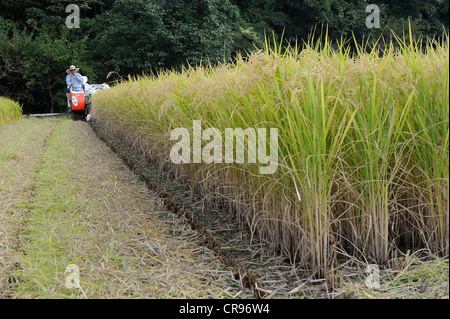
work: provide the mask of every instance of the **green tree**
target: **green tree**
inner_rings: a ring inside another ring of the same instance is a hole
[[[0,0],[0,94],[19,100],[25,104],[25,109],[44,111],[65,107],[64,82],[66,66],[73,64],[82,67],[82,75],[88,75],[91,83],[104,80],[109,71],[115,71],[124,76],[156,72],[162,69],[177,69],[186,64],[215,63],[219,61],[229,61],[239,52],[252,51],[254,46],[263,47],[265,35],[271,36],[273,32],[279,42],[282,34],[288,43],[303,43],[313,31],[316,37],[327,27],[329,39],[349,38],[354,34],[358,42],[369,38],[374,41],[381,33],[389,37],[392,31],[400,34],[411,25],[414,34],[426,36],[441,35],[444,29],[448,32],[448,0],[407,0],[403,1],[379,0],[174,0]],[[77,4],[81,11],[81,24],[79,29],[68,29],[65,25],[66,14],[65,9],[68,4]],[[381,11],[381,29],[368,29],[365,24],[367,14],[365,8],[370,3],[377,4]]]
[[[93,75],[93,71],[87,62],[87,49],[86,38],[75,41],[68,41],[64,35],[59,38],[53,38],[43,30],[38,33],[28,33],[9,26],[3,25],[0,29],[0,42],[4,45],[0,46],[0,94],[17,99],[26,106],[25,110],[33,111],[38,110],[51,112],[64,110],[66,106],[65,99],[65,70],[71,64],[81,65],[85,75]],[[63,29],[62,32],[68,32]]]
[[[104,61],[109,71],[119,71],[122,75],[154,72],[162,68],[176,68],[186,63],[195,64],[229,60],[232,54],[234,46],[234,34],[239,31],[239,10],[227,0],[166,0],[140,1],[122,0],[115,2],[112,9],[97,17],[91,31],[92,45],[95,49],[96,58]]]

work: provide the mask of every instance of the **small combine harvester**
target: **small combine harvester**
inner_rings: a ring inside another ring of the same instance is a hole
[[[92,105],[91,96],[100,90],[110,89],[109,85],[105,83],[101,84],[87,84],[88,80],[86,76],[83,76],[84,81],[83,86],[83,91],[73,91],[71,87],[69,94],[70,104],[71,105],[70,110],[73,120],[84,120],[89,121],[92,117]]]

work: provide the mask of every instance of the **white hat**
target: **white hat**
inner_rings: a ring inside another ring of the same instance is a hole
[[[66,70],[67,73],[71,73],[69,72],[73,70],[79,71],[79,68],[77,68],[73,65],[72,64],[69,68],[69,69]]]

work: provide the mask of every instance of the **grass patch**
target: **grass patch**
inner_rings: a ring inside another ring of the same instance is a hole
[[[45,148],[45,142],[50,135],[55,124],[54,120],[42,121],[38,119],[22,119],[0,127],[0,168],[0,227],[1,231],[0,242],[0,297],[10,298],[11,294],[11,286],[14,286],[14,280],[11,276],[11,270],[17,268],[12,256],[16,254],[21,254],[20,246],[28,240],[28,234],[22,230],[23,220],[29,214],[29,199],[33,193],[34,177],[40,166],[43,152]]]
[[[379,289],[370,289],[365,283],[366,276],[358,274],[353,274],[356,276],[347,276],[342,282],[342,286],[337,295],[353,298],[386,299],[448,299],[449,295],[449,266],[448,259],[444,258],[432,258],[425,259],[407,255],[404,257],[396,259],[389,269],[382,269],[380,272]],[[352,277],[358,280],[351,280]]]
[[[210,260],[185,244],[174,241],[161,224],[152,217],[152,212],[157,206],[158,198],[150,196],[143,182],[137,182],[136,178],[106,146],[96,138],[86,123],[60,120],[48,141],[40,169],[35,178],[33,194],[26,203],[28,213],[22,220],[22,244],[13,261],[21,266],[13,273],[19,280],[14,289],[13,298],[174,298],[186,295],[202,297],[229,297],[222,288],[229,280],[230,274],[213,279],[209,271],[221,265],[219,261],[212,265],[205,264]],[[66,287],[66,267],[73,264],[78,265],[80,272],[80,289]]]

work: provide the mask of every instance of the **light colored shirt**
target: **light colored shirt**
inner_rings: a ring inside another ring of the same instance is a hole
[[[74,91],[78,91],[82,90],[82,85],[84,81],[82,77],[79,73],[76,73],[74,77],[72,74],[68,74],[66,78],[67,87],[69,90],[71,86]]]

